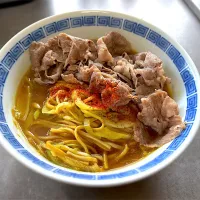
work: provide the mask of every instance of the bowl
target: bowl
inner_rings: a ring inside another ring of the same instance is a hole
[[[20,32],[7,42],[0,52],[0,141],[3,147],[13,156],[24,165],[38,173],[47,177],[66,183],[84,186],[99,187],[114,186],[137,181],[155,173],[167,166],[184,151],[194,137],[199,127],[200,119],[199,107],[200,83],[198,72],[193,62],[189,56],[179,44],[160,29],[140,19],[127,15],[115,12],[103,11],[77,11],[53,16],[46,18],[31,25]],[[32,41],[44,41],[60,32],[65,32],[71,35],[86,38],[94,39],[106,34],[108,31],[116,31],[122,34],[131,42],[133,49],[139,52],[146,51],[150,51],[162,59],[166,73],[172,80],[174,99],[178,103],[181,117],[186,123],[186,129],[182,131],[180,135],[171,142],[161,147],[145,158],[137,162],[115,170],[98,173],[90,173],[75,171],[58,166],[50,162],[43,157],[29,144],[24,136],[16,127],[13,122],[11,110],[13,108],[17,89],[19,82],[30,66],[30,62],[28,49]]]

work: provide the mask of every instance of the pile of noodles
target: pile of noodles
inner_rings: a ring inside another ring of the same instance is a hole
[[[118,114],[106,108],[102,105],[101,101],[97,95],[91,94],[85,89],[76,87],[78,86],[60,81],[50,89],[49,95],[42,109],[38,103],[34,103],[30,104],[30,99],[27,104],[27,109],[22,117],[19,113],[15,113],[16,118],[26,120],[25,134],[29,141],[39,152],[42,155],[54,163],[66,167],[77,170],[89,172],[99,172],[109,169],[110,164],[120,161],[128,152],[132,145],[136,145],[133,139],[133,130],[134,122],[126,119],[118,120]],[[47,134],[39,137],[31,132],[31,127],[38,127],[47,127]],[[31,96],[30,85],[27,89],[28,96]]]

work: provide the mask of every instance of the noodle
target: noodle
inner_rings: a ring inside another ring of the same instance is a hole
[[[108,162],[107,153],[105,151],[103,154],[103,161],[104,165],[103,163],[105,169],[106,169],[110,168],[108,166]]]
[[[114,159],[117,161],[118,161],[124,157],[127,153],[129,149],[127,144],[126,143],[124,150],[119,154],[121,155],[119,155]]]

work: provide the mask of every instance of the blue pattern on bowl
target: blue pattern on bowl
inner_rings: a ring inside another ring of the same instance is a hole
[[[81,27],[83,23],[83,21],[82,23],[83,17],[76,17],[74,18],[70,18],[71,24],[71,28]]]
[[[167,158],[172,155],[174,151],[178,149],[185,140],[191,129],[196,116],[197,101],[198,101],[196,85],[191,71],[190,71],[184,58],[176,48],[167,40],[155,31],[150,29],[142,24],[137,24],[136,22],[125,19],[108,16],[79,16],[81,17],[68,18],[55,22],[49,24],[34,31],[23,38],[16,44],[15,44],[0,62],[0,131],[9,143],[23,156],[35,164],[46,170],[51,171],[62,176],[85,180],[105,180],[118,179],[134,175],[142,172],[154,167],[159,164]],[[186,88],[187,102],[187,109],[184,121],[190,122],[186,125],[186,129],[176,138],[172,142],[165,151],[149,162],[137,168],[123,172],[118,173],[114,172],[111,174],[106,175],[100,174],[93,175],[76,172],[72,172],[67,169],[60,169],[39,159],[26,150],[17,140],[9,128],[6,122],[3,110],[2,101],[2,92],[5,81],[10,69],[11,69],[16,60],[21,56],[26,49],[28,49],[32,41],[39,41],[47,36],[60,31],[71,28],[81,27],[82,26],[107,26],[125,30],[134,34],[136,34],[148,40],[164,51],[176,66],[179,71]]]
[[[54,23],[53,23],[46,25],[43,27],[46,33],[46,35],[50,35],[57,32],[57,29],[55,21]]]
[[[61,20],[57,22],[56,21],[57,29],[58,31],[62,31],[63,30],[71,28],[70,27],[69,23],[69,19],[63,19],[65,20]]]
[[[134,32],[137,25],[137,23],[135,22],[131,22],[133,21],[127,20],[125,18],[123,25],[123,30],[125,30],[129,32]]]
[[[24,37],[24,38],[20,40],[20,42],[22,46],[25,50],[29,48],[29,47],[33,41],[33,39],[31,35],[29,33],[28,35]]]
[[[83,21],[83,25],[86,26],[95,26],[96,24],[96,18],[98,17],[94,16],[84,16]]]

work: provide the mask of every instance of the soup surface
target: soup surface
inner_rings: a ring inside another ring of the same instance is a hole
[[[29,142],[40,154],[50,161],[60,166],[76,170],[90,172],[100,172],[121,167],[140,160],[152,152],[157,148],[169,142],[179,135],[181,131],[185,126],[179,115],[178,106],[172,98],[172,94],[170,80],[165,74],[162,65],[162,61],[155,55],[149,52],[134,53],[130,44],[123,36],[116,32],[112,32],[94,41],[78,38],[61,33],[45,43],[33,42],[30,48],[31,69],[26,73],[20,83],[17,91],[15,105],[12,111],[15,124],[22,131]]]

